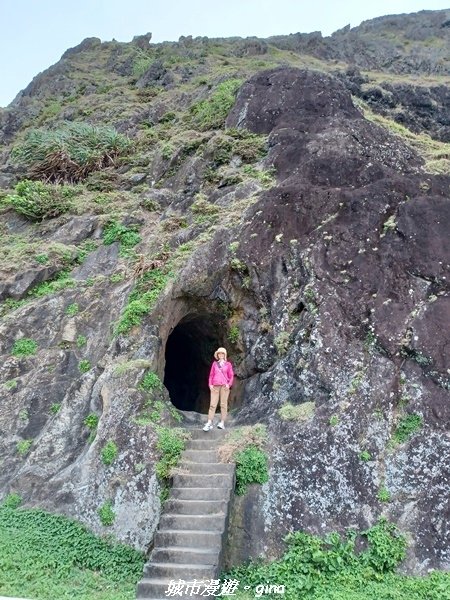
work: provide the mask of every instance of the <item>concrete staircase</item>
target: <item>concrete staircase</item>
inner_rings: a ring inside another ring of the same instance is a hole
[[[222,443],[225,432],[216,428],[205,433],[200,427],[191,431],[191,439],[182,455],[179,467],[184,472],[174,476],[169,498],[165,503],[159,526],[154,538],[154,546],[149,559],[144,568],[144,577],[137,585],[137,600],[153,600],[167,598],[166,593],[170,582],[217,579],[221,569],[222,549],[226,540],[230,502],[235,484],[235,465],[220,463],[217,456],[217,447]],[[187,593],[180,597],[197,598],[205,598]]]

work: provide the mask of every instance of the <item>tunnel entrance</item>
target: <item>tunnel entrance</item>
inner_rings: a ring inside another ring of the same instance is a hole
[[[171,400],[175,407],[181,410],[194,411],[205,414],[209,411],[209,398],[208,377],[215,349],[224,345],[224,336],[226,328],[223,318],[216,314],[197,314],[184,317],[178,324],[169,336],[166,344],[164,385],[168,389]]]

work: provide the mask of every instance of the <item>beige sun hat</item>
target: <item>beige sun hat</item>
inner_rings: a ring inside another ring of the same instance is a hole
[[[217,361],[218,359],[218,354],[220,353],[224,353],[225,357],[225,360],[227,360],[227,352],[225,348],[221,347],[220,347],[215,351],[214,356],[214,357]]]

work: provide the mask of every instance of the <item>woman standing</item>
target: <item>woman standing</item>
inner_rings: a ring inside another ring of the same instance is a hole
[[[227,359],[227,352],[225,348],[219,347],[214,354],[215,361],[212,364],[209,376],[210,400],[210,406],[208,414],[208,420],[202,430],[209,431],[213,426],[213,421],[219,399],[220,400],[221,420],[218,424],[218,428],[225,429],[224,425],[227,414],[228,398],[234,377],[232,365]]]

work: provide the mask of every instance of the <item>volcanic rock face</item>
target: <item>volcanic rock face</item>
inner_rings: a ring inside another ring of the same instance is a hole
[[[259,72],[243,84],[227,120],[227,127],[268,135],[268,152],[259,167],[275,173],[276,183],[266,190],[258,181],[226,181],[202,189],[207,153],[213,153],[218,134],[206,133],[207,151],[204,155],[188,154],[169,166],[176,171],[161,190],[145,189],[142,202],[156,201],[161,214],[137,209],[129,220],[142,226],[142,254],[154,255],[163,234],[172,231],[166,254],[191,244],[192,252],[169,282],[151,313],[127,335],[116,335],[116,324],[134,284],[132,269],[120,262],[118,243],[100,247],[70,274],[78,286],[30,302],[3,316],[0,327],[1,384],[0,425],[5,433],[0,442],[2,495],[17,490],[27,503],[75,516],[97,531],[104,532],[96,511],[106,499],[112,500],[117,517],[111,531],[121,539],[143,549],[149,544],[159,516],[154,427],[139,420],[145,401],[139,388],[145,369],[157,372],[179,409],[206,412],[205,377],[209,358],[218,345],[228,346],[238,374],[233,399],[238,424],[266,423],[269,433],[270,481],[237,502],[230,564],[252,556],[274,557],[281,552],[284,533],[295,528],[320,533],[347,527],[366,528],[385,514],[412,538],[408,567],[416,571],[450,567],[449,443],[449,331],[449,177],[424,174],[421,159],[399,138],[363,118],[342,80],[322,73],[286,67]],[[50,241],[99,240],[102,220],[92,216],[57,219],[41,235]],[[176,229],[200,190],[219,215],[214,228],[202,229],[202,221]],[[0,288],[2,295],[20,299],[33,282],[51,275],[38,267],[24,278],[10,277]],[[26,358],[10,356],[14,341],[23,336],[38,342],[39,354]],[[162,181],[163,156],[138,165],[149,181]],[[100,417],[95,438],[90,444],[85,419],[94,413]],[[113,463],[106,465],[101,452],[113,440],[119,450]],[[286,421],[278,410],[289,402],[304,416]],[[17,441],[32,440],[28,455],[18,456]],[[26,226],[9,214],[5,220],[10,230]],[[400,427],[412,417],[417,426],[402,437]],[[88,356],[91,368],[82,375],[78,365]],[[79,314],[69,315],[67,309],[77,301]],[[232,173],[239,160],[232,156],[228,166]]]

